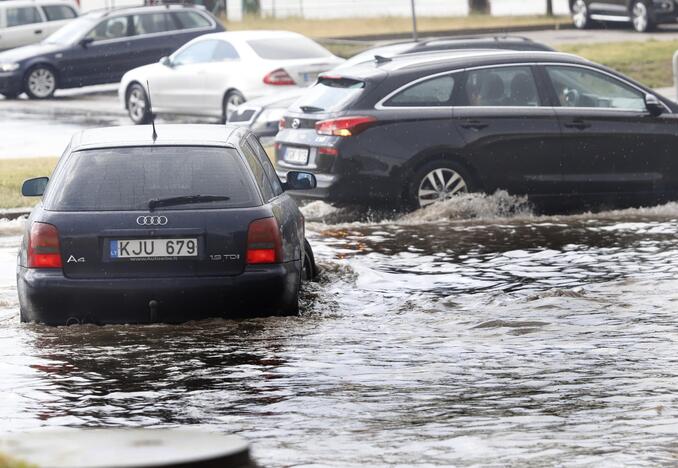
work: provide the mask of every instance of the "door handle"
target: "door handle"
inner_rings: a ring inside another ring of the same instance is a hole
[[[40,30],[36,30],[35,29],[34,34],[42,34],[43,31],[39,29]]]
[[[591,124],[585,122],[585,121],[578,119],[576,119],[571,122],[564,125],[567,128],[580,130],[584,130],[591,127]]]
[[[479,131],[488,127],[488,124],[482,123],[481,121],[477,120],[468,120],[461,124],[462,128],[471,130],[475,131]]]

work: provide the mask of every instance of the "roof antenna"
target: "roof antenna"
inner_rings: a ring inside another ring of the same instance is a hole
[[[147,79],[148,98],[149,110],[153,133],[152,131],[152,137],[154,144],[157,139],[158,136],[156,131],[154,119],[154,115],[152,109],[152,108],[150,85]]]

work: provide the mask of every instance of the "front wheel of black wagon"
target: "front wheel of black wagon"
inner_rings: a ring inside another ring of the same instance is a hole
[[[406,202],[408,206],[414,209],[424,208],[438,202],[449,200],[455,196],[474,191],[472,179],[465,168],[455,162],[442,160],[434,161],[424,165],[415,172],[410,181],[406,195]]]

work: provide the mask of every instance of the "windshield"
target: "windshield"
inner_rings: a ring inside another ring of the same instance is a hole
[[[71,154],[57,170],[45,196],[45,208],[55,211],[118,211],[149,210],[149,201],[155,200],[173,199],[208,194],[211,198],[163,206],[163,210],[184,210],[247,207],[260,205],[252,179],[235,150],[221,147],[159,146],[114,148],[79,151]]]
[[[45,43],[67,45],[74,44],[84,36],[97,22],[98,18],[90,16],[83,16],[70,22],[53,33],[44,40]]]
[[[303,37],[284,37],[280,38],[273,38],[250,40],[246,42],[255,52],[258,56],[264,59],[275,60],[303,59],[332,57],[331,53],[323,47],[310,39]]]
[[[323,78],[321,77],[316,85],[310,88],[303,94],[301,98],[292,105],[292,109],[304,112],[328,112],[342,109],[352,102],[361,94],[362,90],[365,86],[364,82],[356,80],[342,78],[336,79]]]

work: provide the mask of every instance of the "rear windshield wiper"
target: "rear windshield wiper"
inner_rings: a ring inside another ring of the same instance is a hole
[[[227,196],[209,195],[189,195],[187,196],[181,196],[162,198],[153,199],[148,202],[149,211],[153,211],[157,207],[206,202],[219,201],[226,201],[231,199]]]
[[[313,106],[299,106],[300,109],[304,112],[311,113],[315,113],[324,111],[325,109],[319,107]]]

